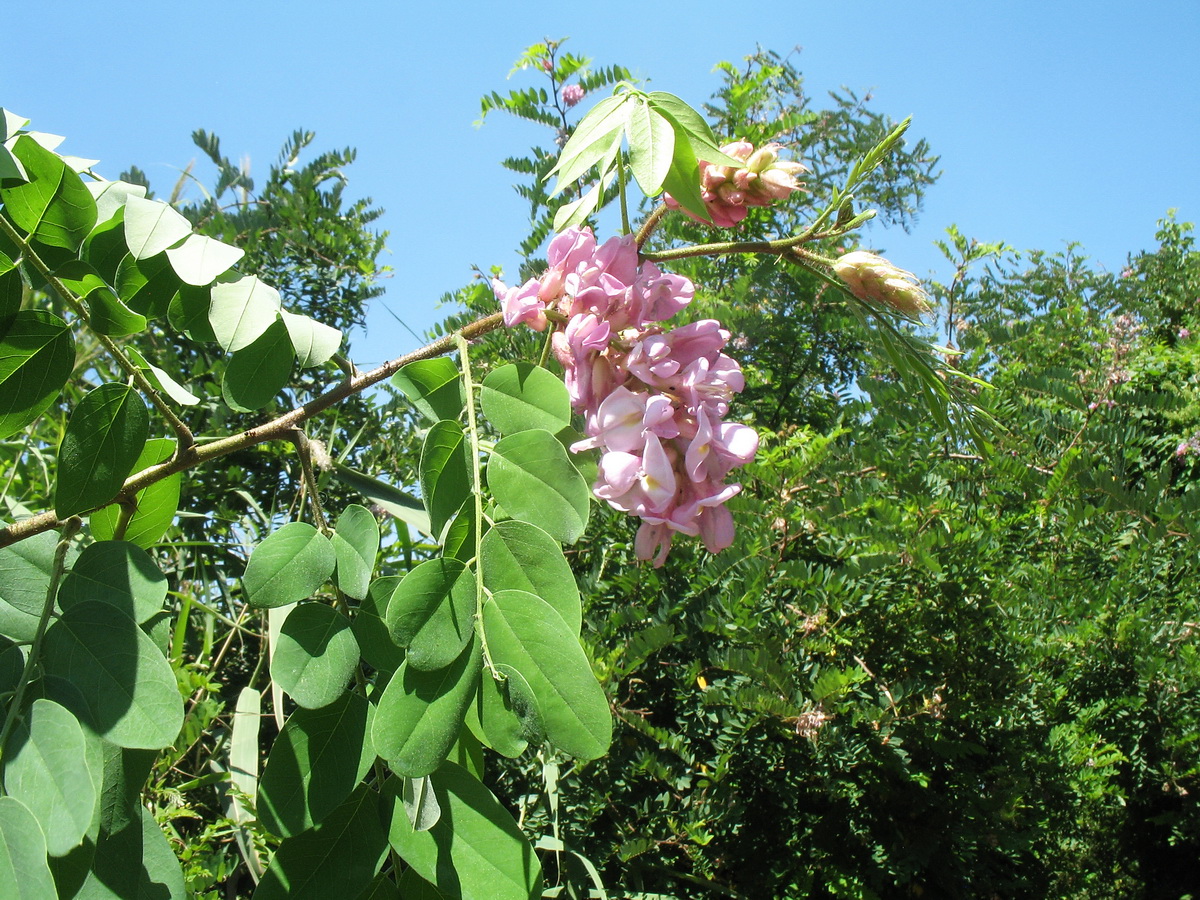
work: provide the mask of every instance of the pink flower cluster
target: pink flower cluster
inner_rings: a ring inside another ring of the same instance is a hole
[[[793,191],[805,189],[796,179],[796,175],[807,170],[801,163],[780,160],[778,154],[781,145],[770,142],[757,150],[748,142],[743,140],[727,144],[720,148],[723,153],[745,162],[743,167],[713,164],[701,161],[701,195],[713,224],[719,227],[731,227],[741,222],[746,216],[750,206],[769,206],[773,201],[787,198]],[[668,206],[679,209],[679,203],[668,194],[663,196]]]
[[[733,543],[733,520],[724,503],[740,491],[740,485],[723,483],[730,470],[754,458],[759,436],[748,426],[723,421],[733,394],[744,389],[744,378],[739,365],[722,351],[731,334],[715,320],[702,320],[667,331],[659,325],[685,307],[695,294],[693,284],[684,277],[662,273],[651,261],[640,263],[633,236],[615,237],[598,247],[590,229],[570,228],[553,240],[548,251],[549,270],[540,277],[515,288],[493,282],[508,327],[524,323],[540,332],[552,318],[565,326],[554,332],[551,346],[562,364],[573,407],[584,414],[586,439],[571,445],[574,452],[598,447],[602,452],[594,494],[614,507],[642,518],[635,545],[638,557],[663,565],[675,532],[701,537],[710,552],[718,552]]]
[[[579,103],[585,96],[585,92],[582,86],[578,84],[571,84],[563,87],[561,91],[561,98],[565,106],[569,108],[573,107]]]

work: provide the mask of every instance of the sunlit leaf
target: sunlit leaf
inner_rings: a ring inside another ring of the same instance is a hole
[[[62,319],[44,310],[21,310],[7,320],[0,320],[0,439],[6,438],[34,420],[54,401],[70,376],[75,364],[75,343],[70,329]]]
[[[309,523],[291,521],[266,537],[252,552],[242,582],[250,605],[261,608],[277,607],[308,598],[332,575],[336,564],[336,556],[328,539]]]
[[[481,407],[486,418],[504,435],[532,428],[541,428],[553,433],[569,425],[571,420],[570,397],[561,379],[547,369],[527,363],[504,365],[490,372],[483,381],[480,396]]]
[[[438,357],[433,359],[416,361],[401,368],[391,379],[391,383],[402,392],[424,416],[432,421],[457,419],[461,415],[465,402],[462,382],[458,366],[448,357]]]
[[[135,259],[141,260],[157,255],[192,234],[192,227],[189,221],[165,202],[146,199],[130,195],[126,198],[124,223],[127,246]]]
[[[341,696],[359,660],[359,649],[347,617],[323,602],[302,603],[291,611],[284,622],[271,661],[271,678],[303,708],[318,708],[328,705]]]
[[[580,474],[567,457],[567,452],[549,431],[533,429],[506,436],[497,442],[487,465],[487,480],[498,502],[512,516],[535,524],[557,540],[569,544],[577,540],[585,529],[589,513],[590,491]]]

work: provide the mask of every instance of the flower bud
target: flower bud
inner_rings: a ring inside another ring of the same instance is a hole
[[[854,251],[840,257],[833,265],[834,272],[846,285],[852,294],[861,299],[885,304],[907,315],[918,316],[929,311],[930,307],[926,293],[914,275],[895,266],[886,259],[865,251]]]
[[[573,107],[581,101],[585,95],[584,89],[579,84],[571,84],[563,87],[561,91],[561,98],[564,105],[569,108]]]

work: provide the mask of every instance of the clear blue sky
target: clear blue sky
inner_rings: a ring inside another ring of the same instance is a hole
[[[843,85],[874,95],[873,107],[898,119],[913,115],[913,135],[927,137],[945,170],[912,234],[875,228],[867,241],[919,275],[949,276],[932,244],[951,222],[980,240],[1004,240],[1020,248],[1060,249],[1071,239],[1109,269],[1120,269],[1128,252],[1152,247],[1155,222],[1172,206],[1185,221],[1200,218],[1200,79],[1195,42],[1200,33],[1200,2],[1190,0],[1133,5],[1126,2],[883,2],[748,4],[706,2],[494,3],[288,2],[6,3],[0,70],[0,105],[32,118],[34,128],[69,136],[61,151],[102,160],[96,170],[110,177],[137,163],[164,192],[195,153],[189,134],[198,127],[217,133],[230,157],[250,156],[253,168],[263,173],[285,137],[298,127],[317,131],[317,146],[358,148],[349,189],[385,207],[393,278],[382,301],[419,332],[436,319],[436,298],[468,279],[471,265],[513,267],[525,212],[498,160],[544,139],[537,127],[494,116],[478,131],[479,95],[506,87],[505,76],[523,47],[540,39],[570,36],[569,49],[603,64],[619,63],[697,105],[718,85],[714,62],[739,59],[759,45],[782,52],[802,46],[799,62],[814,96]],[[378,308],[353,353],[361,366],[413,349],[417,342]]]

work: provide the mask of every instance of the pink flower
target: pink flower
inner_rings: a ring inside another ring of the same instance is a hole
[[[800,163],[779,160],[780,145],[771,142],[756,150],[749,142],[742,140],[727,144],[720,148],[723,153],[746,163],[741,167],[709,163],[700,160],[700,193],[713,225],[720,227],[732,227],[744,220],[750,206],[767,206],[777,200],[786,199],[792,192],[806,189],[795,177],[807,169]],[[663,196],[668,206],[679,209],[679,203],[668,194]],[[686,209],[686,214],[693,218],[698,218]]]
[[[561,97],[563,102],[566,107],[571,108],[580,102],[586,94],[584,90],[579,84],[571,84],[563,87],[561,91]]]

